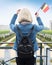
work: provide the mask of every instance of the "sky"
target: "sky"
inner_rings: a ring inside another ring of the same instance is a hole
[[[27,8],[30,10],[33,18],[33,23],[37,24],[37,22],[34,14],[36,14],[34,13],[38,11],[40,18],[41,18],[44,25],[45,26],[50,28],[50,20],[52,20],[52,0],[0,0],[0,25],[9,25],[14,14],[16,13],[18,9]],[[50,8],[45,14],[40,8],[39,12],[38,10],[42,5],[44,2],[47,3]],[[19,23],[17,21],[16,19],[16,23]]]

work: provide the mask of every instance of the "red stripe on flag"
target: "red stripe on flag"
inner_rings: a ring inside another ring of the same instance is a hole
[[[49,9],[48,5],[47,7],[42,11],[46,13]]]

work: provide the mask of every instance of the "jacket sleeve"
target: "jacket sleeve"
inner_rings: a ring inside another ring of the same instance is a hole
[[[41,17],[37,17],[37,19],[38,25],[35,25],[35,28],[38,33],[40,31],[43,30],[44,26],[40,18]]]
[[[13,18],[11,19],[10,26],[11,30],[15,32],[15,22],[17,18],[17,14],[14,14]]]

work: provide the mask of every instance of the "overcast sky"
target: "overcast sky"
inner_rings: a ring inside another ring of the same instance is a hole
[[[51,16],[52,18],[52,0],[0,0],[0,25],[9,25],[11,20],[13,16],[20,7],[21,9],[24,8],[28,8],[31,12],[33,19],[33,23],[37,23],[34,15],[37,10],[41,7],[44,2],[46,2],[50,8],[45,14],[40,8],[39,13],[39,14],[45,26],[49,27],[50,25],[50,20],[52,20]],[[17,20],[16,23],[18,23]]]

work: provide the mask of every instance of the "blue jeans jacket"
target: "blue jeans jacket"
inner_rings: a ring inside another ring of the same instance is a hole
[[[33,25],[34,27],[34,28],[32,32],[32,33],[29,38],[31,38],[32,41],[34,45],[34,51],[37,51],[38,49],[38,44],[36,40],[36,34],[42,30],[43,30],[44,27],[42,22],[40,18],[41,17],[37,17],[37,21],[39,25],[34,24],[30,23],[24,25],[19,23],[18,26],[21,30],[24,35],[27,35],[30,30],[32,27]],[[17,37],[15,42],[14,43],[13,49],[16,50],[17,50],[18,43],[21,38],[18,32],[16,27],[15,22],[17,18],[17,14],[14,14],[14,15],[11,21],[10,26],[11,29],[14,33],[15,31],[16,37]]]

